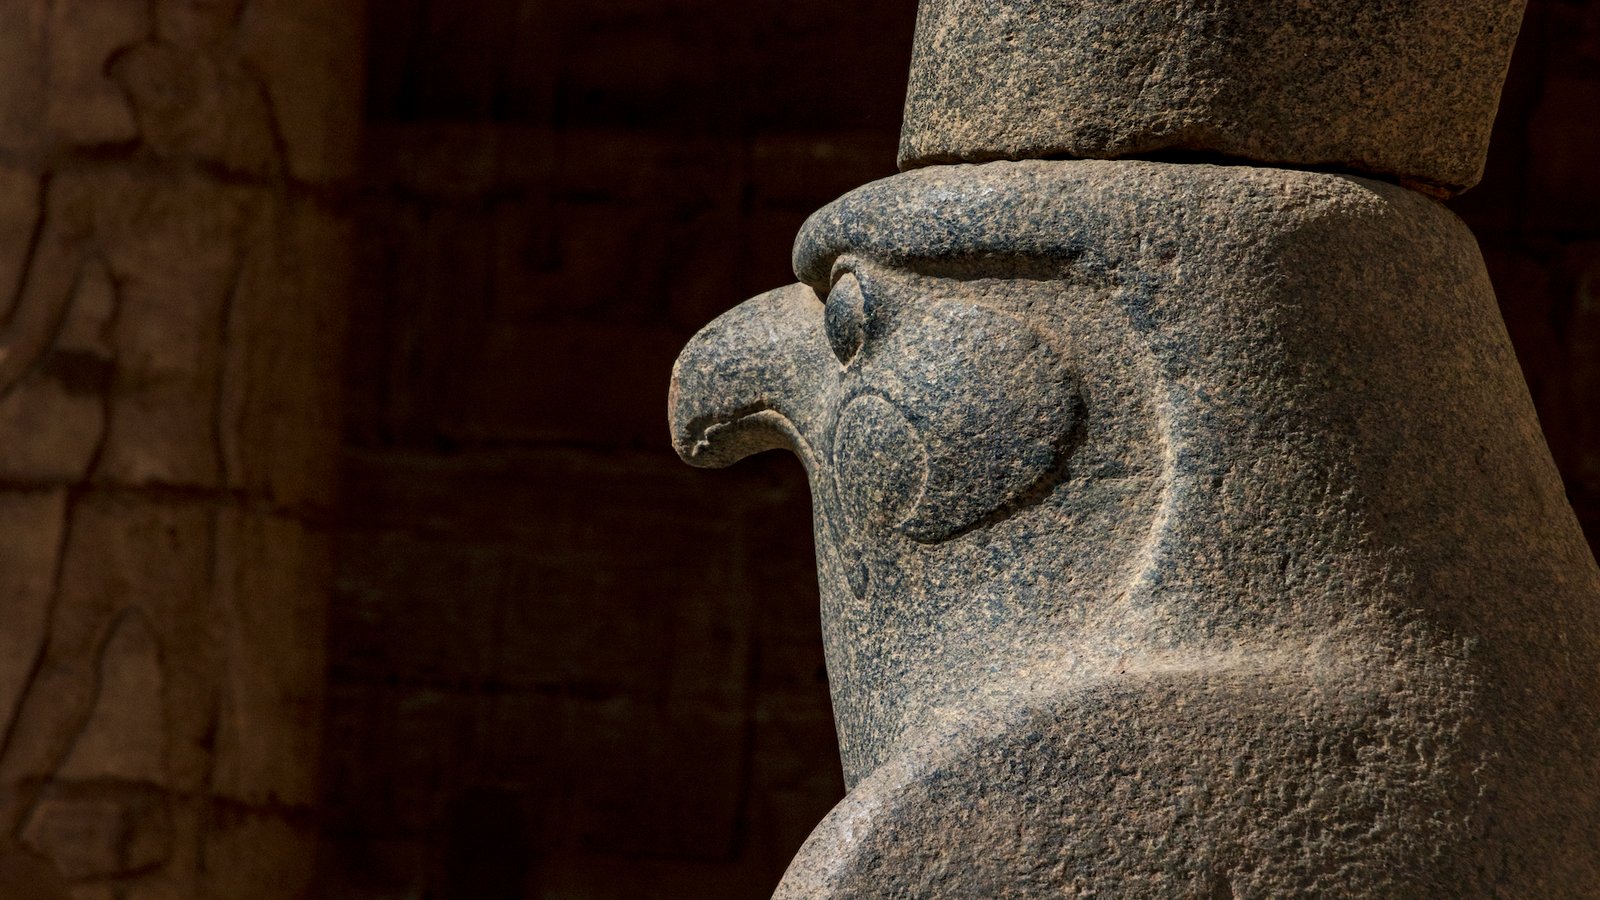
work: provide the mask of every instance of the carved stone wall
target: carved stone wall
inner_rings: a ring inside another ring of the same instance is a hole
[[[0,272],[5,316],[0,334],[0,861],[0,896],[35,898],[276,898],[304,896],[313,864],[331,510],[347,279],[348,222],[336,203],[353,161],[361,12],[358,4],[299,0],[154,0],[0,1]]]

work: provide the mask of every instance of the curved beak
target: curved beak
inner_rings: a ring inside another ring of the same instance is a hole
[[[689,342],[674,367],[669,400],[669,415],[674,448],[685,461],[699,467],[725,467],[753,454],[772,449],[792,449],[810,469],[816,460],[813,447],[838,382],[839,365],[826,339],[823,306],[809,286],[796,284],[751,299],[714,320]]]

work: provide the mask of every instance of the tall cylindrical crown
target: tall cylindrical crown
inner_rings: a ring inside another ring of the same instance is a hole
[[[1481,175],[1502,84],[1525,5],[1524,0],[948,0],[922,0],[900,154],[901,167],[1025,158],[1232,158],[1264,164],[1344,171],[1387,177],[1439,193],[1454,193],[1474,185]]]

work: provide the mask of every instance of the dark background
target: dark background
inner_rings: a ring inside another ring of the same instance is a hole
[[[357,305],[349,370],[341,563],[333,614],[323,885],[331,898],[744,898],[766,896],[804,836],[842,794],[822,662],[806,486],[797,462],[774,455],[710,474],[677,463],[666,442],[665,389],[675,352],[699,326],[744,298],[789,281],[789,244],[807,214],[846,190],[892,173],[915,9],[913,0],[387,0],[372,4]],[[1600,526],[1600,7],[1575,0],[1535,0],[1518,48],[1484,183],[1453,205],[1479,235],[1549,440],[1592,543]]]

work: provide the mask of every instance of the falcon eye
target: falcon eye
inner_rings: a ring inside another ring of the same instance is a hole
[[[847,273],[836,282],[827,299],[825,307],[825,324],[827,336],[834,353],[843,365],[848,365],[861,349],[866,336],[866,322],[865,297],[859,281],[853,273]]]

